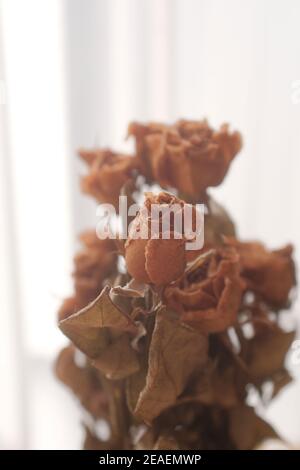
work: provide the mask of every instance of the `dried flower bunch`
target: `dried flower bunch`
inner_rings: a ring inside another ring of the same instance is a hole
[[[84,448],[93,449],[252,449],[265,438],[277,436],[275,430],[259,416],[248,403],[248,395],[255,390],[259,399],[267,403],[292,379],[285,367],[286,354],[294,337],[294,331],[285,331],[281,325],[282,316],[287,315],[296,278],[291,245],[272,251],[257,241],[242,241],[237,238],[234,224],[225,209],[215,202],[207,190],[222,183],[232,161],[243,145],[241,136],[224,125],[217,132],[205,121],[178,121],[173,125],[132,123],[127,134],[135,139],[135,155],[125,155],[106,150],[81,150],[80,155],[87,164],[89,173],[82,178],[82,190],[102,202],[108,202],[117,206],[119,194],[132,188],[138,176],[142,175],[147,183],[158,183],[162,189],[161,194],[146,193],[144,201],[145,208],[154,203],[172,204],[175,200],[181,208],[185,201],[190,203],[205,202],[206,210],[203,249],[196,251],[186,251],[184,237],[164,239],[135,239],[130,231],[125,243],[98,239],[93,231],[84,233],[81,238],[84,248],[75,258],[74,281],[74,296],[65,300],[59,312],[59,327],[71,342],[57,358],[56,371],[58,378],[73,391],[86,411]],[[131,227],[148,227],[149,221],[140,210]],[[118,257],[125,258],[127,270],[119,270]],[[175,228],[170,226],[170,235],[174,235]]]

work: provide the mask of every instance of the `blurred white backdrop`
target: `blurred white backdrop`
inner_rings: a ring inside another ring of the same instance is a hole
[[[132,143],[124,141],[129,120],[174,120],[178,118],[208,118],[214,126],[226,121],[244,133],[245,147],[234,163],[224,184],[212,193],[229,208],[243,238],[260,238],[273,247],[292,241],[296,246],[298,263],[300,244],[300,217],[297,205],[300,198],[300,135],[300,4],[298,0],[70,0],[0,0],[0,149],[1,153],[0,184],[0,295],[0,382],[0,448],[79,448],[81,436],[79,412],[69,393],[56,383],[52,375],[52,362],[58,349],[66,342],[56,327],[56,310],[62,298],[71,292],[72,254],[76,247],[76,233],[95,224],[95,206],[89,199],[80,195],[78,181],[82,168],[74,153],[79,146],[109,145],[122,150],[130,149]],[[299,383],[295,382],[266,410],[269,417],[286,438],[300,443]],[[300,318],[299,301],[293,310]],[[300,377],[300,369],[293,372]]]

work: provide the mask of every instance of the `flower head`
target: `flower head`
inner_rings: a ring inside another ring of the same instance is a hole
[[[186,251],[185,243],[187,242],[184,231],[184,225],[188,225],[184,210],[185,202],[170,194],[163,192],[156,196],[151,193],[146,193],[146,199],[143,206],[134,221],[130,230],[128,239],[125,245],[125,257],[128,271],[137,281],[159,285],[164,285],[168,284],[181,276],[186,266],[186,264],[191,258],[195,257],[196,253],[191,251]],[[191,230],[196,216],[196,209],[191,205],[191,214],[190,228]],[[155,206],[162,212],[157,213],[158,217],[153,217],[154,210],[151,209]],[[167,222],[166,226],[163,225]]]
[[[86,231],[79,237],[85,248],[75,256],[74,261],[75,268],[73,274],[74,278],[75,294],[83,299],[85,304],[87,304],[97,296],[101,290],[104,279],[108,277],[115,268],[116,258],[115,246],[112,240],[106,239],[103,240],[99,239],[94,231]]]
[[[164,296],[167,306],[179,312],[181,319],[195,328],[207,333],[213,333],[225,330],[235,322],[241,301],[243,286],[239,273],[240,268],[239,261],[239,257],[234,249],[226,249],[224,247],[208,251],[199,257],[192,266],[188,268],[180,280],[165,289]]]
[[[219,185],[223,181],[231,162],[242,146],[241,135],[237,132],[230,133],[227,124],[222,125],[219,131],[214,131],[208,124],[206,120],[200,121],[189,121],[181,120],[170,126],[151,123],[147,126],[133,123],[129,127],[129,135],[133,135],[136,140],[136,151],[142,167],[148,179],[156,181],[164,188],[175,188],[181,193],[186,195],[195,200],[205,193],[207,187]]]
[[[74,257],[74,263],[75,267],[73,273],[75,291],[73,296],[65,299],[58,312],[58,319],[63,320],[85,306],[94,299],[95,299],[102,289],[106,278],[115,270],[117,257],[116,248],[113,241],[108,239],[102,240],[98,238],[95,232],[91,230],[81,233],[80,240],[85,247]]]
[[[137,159],[132,156],[115,153],[109,150],[95,150],[91,151],[87,150],[80,150],[79,153],[82,158],[89,166],[90,170],[88,174],[82,178],[81,186],[82,191],[95,197],[98,202],[110,203],[117,207],[121,190],[123,186],[131,177],[134,171],[137,167]]]

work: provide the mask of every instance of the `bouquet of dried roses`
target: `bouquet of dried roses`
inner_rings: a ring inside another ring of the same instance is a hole
[[[255,390],[258,398],[267,404],[292,379],[285,367],[285,356],[294,337],[294,331],[285,331],[280,325],[281,312],[287,316],[296,277],[291,245],[275,250],[268,250],[260,241],[239,241],[233,222],[225,209],[209,196],[208,188],[219,185],[223,180],[233,159],[243,146],[241,136],[224,125],[216,132],[204,121],[179,121],[172,125],[131,123],[128,134],[135,139],[135,155],[125,155],[106,150],[81,150],[80,155],[89,168],[82,180],[82,190],[100,201],[117,207],[120,194],[126,194],[131,201],[143,193],[144,185],[158,184],[162,190],[158,195],[147,191],[139,211],[130,226],[127,241],[98,238],[94,230],[81,235],[83,250],[74,259],[74,295],[65,300],[59,312],[59,327],[71,342],[60,354],[56,363],[56,374],[76,395],[85,411],[85,449],[252,449],[265,438],[276,438],[276,431],[258,415],[248,401],[249,394]],[[152,222],[149,210],[153,204],[171,207],[176,204],[178,214],[184,218],[185,203],[192,205],[192,225],[199,201],[204,204],[204,245],[197,250],[187,251],[185,234],[172,221],[166,234],[163,230],[163,215],[159,216],[155,237],[136,237],[137,231],[148,230]],[[120,261],[125,259],[125,270]]]

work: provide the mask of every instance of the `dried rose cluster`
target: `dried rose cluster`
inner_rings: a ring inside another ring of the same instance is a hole
[[[272,251],[257,241],[242,241],[237,238],[234,225],[228,214],[206,191],[222,182],[232,161],[241,148],[242,140],[238,132],[231,133],[225,124],[216,132],[204,121],[179,121],[173,125],[132,123],[129,127],[129,135],[135,139],[135,155],[125,155],[106,150],[81,150],[80,154],[90,170],[82,180],[82,190],[100,201],[117,205],[120,192],[142,174],[146,183],[158,183],[164,191],[157,195],[146,193],[144,204],[148,208],[153,202],[163,204],[204,202],[206,206],[204,247],[197,251],[186,251],[184,238],[154,239],[136,239],[130,234],[124,245],[110,240],[99,240],[93,230],[80,236],[84,248],[75,258],[74,281],[74,296],[65,300],[59,312],[59,327],[71,342],[60,354],[56,363],[56,374],[76,395],[89,418],[85,420],[85,449],[252,449],[264,438],[277,436],[275,430],[258,416],[246,399],[253,389],[264,403],[272,399],[292,379],[285,367],[286,354],[294,337],[294,331],[284,331],[281,320],[290,306],[292,290],[296,283],[291,245]],[[133,222],[133,227],[147,226],[149,222],[141,210]],[[127,273],[118,269],[118,257],[125,257]]]

